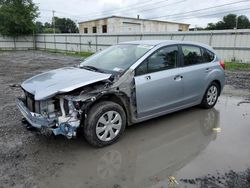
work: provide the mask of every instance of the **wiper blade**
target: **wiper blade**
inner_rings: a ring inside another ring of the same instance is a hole
[[[92,70],[92,71],[104,73],[104,71],[100,69],[93,66],[89,66],[85,65],[87,66],[82,66],[80,67],[88,70]]]

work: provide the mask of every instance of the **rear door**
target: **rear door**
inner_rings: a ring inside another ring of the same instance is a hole
[[[136,99],[137,105],[137,109],[138,117],[141,118],[163,112],[170,109],[174,108],[179,105],[183,96],[182,78],[179,74],[179,49],[177,45],[172,45],[161,48],[155,52],[136,68],[135,74]]]
[[[186,45],[181,45],[182,57],[182,66],[180,69],[180,73],[183,77],[184,99],[184,103],[187,104],[194,104],[200,102],[201,98],[202,98],[207,86],[209,72],[212,71],[210,62],[213,60],[214,56],[210,56],[210,60],[206,56],[208,52],[203,48],[198,46],[192,45],[188,45],[184,44]]]

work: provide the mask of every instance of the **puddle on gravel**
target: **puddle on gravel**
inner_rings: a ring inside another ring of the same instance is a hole
[[[71,188],[89,187],[127,188],[136,187],[203,187],[198,181],[204,177],[215,176],[229,172],[237,173],[246,170],[250,165],[250,151],[249,147],[250,139],[250,104],[245,103],[238,106],[236,105],[245,98],[221,96],[215,108],[208,110],[193,108],[161,117],[129,127],[121,139],[115,144],[104,148],[98,149],[90,147],[86,144],[79,145],[78,141],[72,143],[72,150],[68,149],[71,154],[63,153],[59,156],[64,162],[62,166],[51,176],[39,180],[40,187],[73,187]],[[216,182],[211,180],[211,186],[220,186]]]

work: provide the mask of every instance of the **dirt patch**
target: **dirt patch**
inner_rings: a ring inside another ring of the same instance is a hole
[[[237,89],[246,89],[250,91],[250,71],[226,71],[226,84],[229,85],[230,85],[236,88]]]

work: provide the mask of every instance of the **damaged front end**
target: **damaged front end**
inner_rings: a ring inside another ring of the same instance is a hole
[[[69,138],[76,136],[77,128],[80,128],[83,110],[86,104],[94,97],[104,90],[106,86],[112,82],[110,80],[111,74],[98,72],[79,68],[69,67],[63,67],[65,68],[56,69],[48,72],[42,73],[28,79],[21,84],[21,87],[24,92],[24,97],[15,99],[17,106],[30,126],[38,129],[42,133],[46,134],[63,135]]]
[[[25,98],[17,98],[16,101],[17,106],[24,117],[29,124],[33,127],[37,128],[42,134],[49,135],[53,134],[56,135],[63,135],[70,139],[76,136],[77,129],[79,128],[81,123],[81,119],[85,102],[92,101],[95,99],[93,94],[86,95],[80,99],[79,96],[63,95],[59,95],[54,97],[50,99],[38,101],[34,100],[34,96],[26,91],[25,94]]]
[[[101,74],[98,78],[93,81],[87,81],[91,84],[82,83],[76,84],[69,88],[69,82],[76,82],[70,79],[66,90],[61,82],[55,83],[55,78],[44,83],[44,78],[35,77],[23,83],[21,86],[24,92],[24,97],[15,99],[17,106],[29,125],[38,129],[43,135],[63,135],[70,139],[76,136],[78,128],[85,125],[85,121],[87,121],[88,111],[95,102],[99,100],[110,100],[118,103],[128,111],[128,125],[133,124],[136,120],[135,114],[136,114],[134,85],[133,78],[134,72],[129,70],[121,76],[119,75],[106,75]],[[93,79],[93,73],[89,77],[89,79]],[[37,85],[39,81],[39,88]]]

